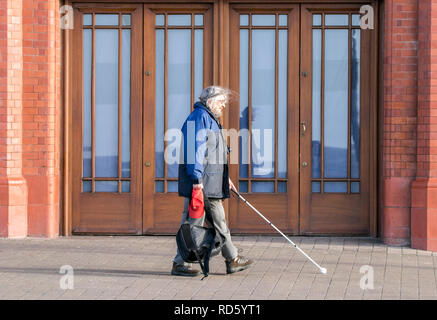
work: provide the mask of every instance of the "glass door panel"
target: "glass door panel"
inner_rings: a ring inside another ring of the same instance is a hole
[[[187,14],[157,13],[155,22],[156,53],[155,57],[156,65],[156,102],[155,161],[155,193],[177,192],[178,165],[180,154],[179,146],[181,139],[180,133],[183,123],[191,111],[193,104],[199,97],[204,85],[203,77],[204,71],[203,63],[204,59],[204,14]]]
[[[286,188],[278,188],[278,184],[286,183],[287,173],[287,109],[288,87],[287,69],[288,49],[288,15],[282,14],[250,14],[241,13],[238,18],[239,24],[239,95],[240,99],[239,136],[239,184],[241,192],[260,193],[270,193],[285,192]]]
[[[130,18],[131,14],[102,14],[96,13],[84,15],[83,36],[83,126],[83,155],[82,192],[127,192],[130,179],[130,111],[131,41],[131,30]],[[98,26],[111,26],[114,28],[106,28],[102,29]]]
[[[312,88],[312,183],[315,187],[312,192],[323,193],[350,193],[352,183],[359,187],[360,167],[359,149],[360,143],[360,77],[360,36],[361,30],[347,22],[355,15],[349,14],[313,14],[312,39],[313,75]],[[342,181],[330,182],[330,179],[350,179]],[[327,28],[330,26],[338,26],[334,29]],[[324,21],[323,25],[319,20]]]

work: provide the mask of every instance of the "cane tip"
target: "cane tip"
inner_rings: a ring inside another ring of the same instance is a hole
[[[327,273],[327,269],[325,268],[321,268],[320,270],[322,274],[326,274]]]

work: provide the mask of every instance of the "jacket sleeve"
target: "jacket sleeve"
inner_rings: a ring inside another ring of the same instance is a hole
[[[188,148],[185,150],[187,157],[187,164],[186,168],[188,176],[189,176],[194,184],[198,184],[202,183],[202,178],[204,170],[203,164],[203,160],[205,156],[206,152],[206,148],[207,132],[209,128],[208,121],[208,117],[205,113],[201,112],[198,115],[187,122],[186,134],[184,136],[185,144]]]

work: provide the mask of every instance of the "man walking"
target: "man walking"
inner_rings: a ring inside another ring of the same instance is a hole
[[[228,149],[218,120],[227,104],[229,96],[229,90],[215,86],[211,86],[204,89],[199,97],[200,101],[196,102],[193,110],[184,123],[182,128],[183,138],[181,153],[183,161],[179,164],[179,172],[178,189],[179,195],[184,197],[184,210],[182,216],[181,225],[187,221],[191,224],[202,226],[207,214],[215,229],[225,240],[221,253],[225,260],[227,274],[234,273],[249,268],[253,261],[238,255],[238,251],[232,242],[230,232],[226,224],[224,208],[222,204],[223,200],[230,197],[230,188],[235,188],[232,182],[229,178],[228,171],[227,157]],[[199,217],[189,215],[189,209],[193,188],[202,190],[205,197],[204,202],[205,214]],[[173,260],[172,275],[187,276],[199,276],[200,271],[191,269],[189,264],[184,263],[179,251]],[[207,220],[208,225],[211,222]]]

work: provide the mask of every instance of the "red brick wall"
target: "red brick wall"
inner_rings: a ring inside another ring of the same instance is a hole
[[[437,251],[437,46],[437,0],[386,0],[385,5],[384,84],[384,103],[383,156],[384,170],[382,223],[382,236],[385,243],[392,244],[406,244],[411,242],[411,247],[427,250]]]
[[[418,65],[417,50],[417,33],[418,13],[417,0],[385,0],[384,35],[384,117],[383,140],[383,196],[382,213],[382,237],[384,242],[390,244],[408,244],[410,240],[410,222],[411,200],[410,195],[411,185],[416,176],[416,132],[417,110],[417,69]]]
[[[427,250],[437,251],[437,0],[419,1],[419,25],[418,36],[419,40],[418,53],[419,64],[418,69],[418,120],[417,133],[418,137],[417,154],[417,178],[413,185],[412,192],[412,205],[411,218],[412,228],[411,241],[412,247]]]
[[[15,237],[23,237],[27,235],[27,187],[22,175],[22,96],[23,92],[22,83],[22,64],[23,60],[22,51],[22,21],[21,17],[22,5],[22,0],[8,0],[0,2],[0,60],[0,186],[0,236]]]
[[[23,0],[23,140],[23,175],[27,181],[29,193],[28,213],[29,219],[29,235],[36,236],[57,236],[59,231],[59,163],[60,157],[59,150],[60,132],[59,128],[60,122],[60,38],[59,1],[53,0]]]
[[[0,70],[0,236],[39,236],[56,237],[59,232],[59,192],[60,92],[60,47],[59,0],[8,0],[0,2],[0,50],[1,55]]]

